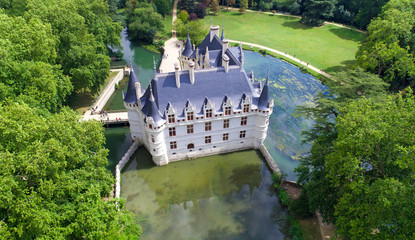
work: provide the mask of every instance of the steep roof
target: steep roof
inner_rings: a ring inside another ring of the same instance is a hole
[[[193,53],[192,45],[190,40],[189,33],[187,35],[187,39],[185,44],[185,48],[182,53],[183,56],[190,57]]]
[[[269,80],[267,76],[266,82],[263,88],[260,96],[258,102],[258,109],[261,110],[266,110],[268,109],[269,97]]]
[[[197,110],[202,109],[203,103],[206,97],[214,104],[216,110],[220,110],[225,94],[235,103],[238,103],[244,92],[247,96],[254,97],[258,97],[255,92],[245,72],[241,67],[230,67],[228,73],[225,72],[223,68],[203,69],[195,70],[195,84],[190,84],[189,71],[182,71],[180,77],[180,88],[177,88],[174,73],[158,74],[156,75],[156,79],[152,82],[155,98],[160,109],[164,109],[168,104],[169,102],[180,112],[186,105],[188,99]]]
[[[145,103],[142,109],[141,109],[144,114],[148,117],[152,117],[154,122],[154,126],[157,127],[163,124],[164,122],[164,121],[160,112],[157,106],[153,95],[151,89],[150,92],[150,96],[146,98]]]
[[[124,101],[128,103],[137,103],[137,97],[136,93],[135,84],[137,82],[139,82],[137,77],[132,67],[131,68],[130,73],[128,86],[127,91],[124,96]]]

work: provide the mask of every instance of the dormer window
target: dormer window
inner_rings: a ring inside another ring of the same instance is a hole
[[[225,115],[231,115],[232,107],[231,106],[227,106],[226,108],[225,106]]]
[[[175,115],[173,114],[169,114],[168,117],[168,123],[175,123]]]
[[[249,104],[245,104],[243,107],[243,112],[245,113],[249,112]]]
[[[212,109],[208,109],[204,112],[206,113],[206,118],[211,118],[212,116]]]
[[[194,120],[194,113],[192,112],[187,112],[187,120],[190,121]]]

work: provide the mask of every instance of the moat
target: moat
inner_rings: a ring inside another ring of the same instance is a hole
[[[139,148],[122,173],[121,196],[127,199],[126,207],[135,213],[143,228],[142,239],[284,239],[286,233],[284,229],[286,212],[281,207],[271,184],[270,171],[264,163],[262,155],[255,150],[219,155],[180,162],[157,168],[151,160],[150,154],[144,148]],[[265,145],[279,167],[289,180],[296,180],[294,169],[299,163],[292,158],[298,157],[307,150],[309,146],[301,144],[301,131],[308,129],[311,123],[300,118],[294,118],[292,114],[296,105],[311,104],[316,91],[326,89],[317,79],[301,72],[298,68],[280,60],[245,50],[245,68],[247,72],[254,71],[256,78],[265,79],[270,65],[270,94],[274,97],[276,105],[272,116]],[[122,39],[125,60],[134,59],[133,66],[143,87],[146,87],[153,74],[153,54],[157,60],[161,57],[140,47],[131,45],[124,34]],[[110,150],[109,157],[109,169],[113,169],[131,144],[128,128],[115,128],[106,130],[107,146]],[[123,103],[114,98],[110,103],[112,110],[123,109]],[[121,83],[117,94],[121,98],[121,90],[125,87]]]

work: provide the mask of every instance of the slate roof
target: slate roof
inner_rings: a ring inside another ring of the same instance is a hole
[[[261,110],[266,110],[268,109],[269,97],[269,80],[267,76],[266,82],[263,88],[260,96],[258,102],[258,109]]]
[[[141,109],[144,114],[149,117],[152,117],[154,122],[154,127],[157,127],[162,125],[165,121],[162,117],[162,116],[156,104],[155,99],[152,93],[152,91],[150,91],[150,96],[149,96],[145,99],[145,103],[142,109]],[[150,89],[150,86],[147,88]]]
[[[175,74],[171,73],[157,74],[151,85],[154,92],[155,102],[157,105],[158,109],[165,109],[170,102],[180,113],[185,107],[189,99],[198,114],[203,114],[202,107],[207,98],[213,103],[216,111],[220,111],[225,95],[231,99],[236,106],[239,102],[244,94],[258,101],[258,96],[255,92],[249,79],[243,69],[239,67],[230,67],[227,74],[223,68],[203,69],[195,70],[195,84],[190,84],[189,71],[182,71],[180,75],[180,89],[176,85]],[[148,88],[141,100],[146,102],[149,97]]]
[[[137,77],[132,67],[131,68],[130,73],[128,86],[127,91],[124,96],[124,101],[128,103],[137,103],[137,97],[135,87],[135,83],[138,82],[139,82]]]
[[[190,57],[192,55],[194,55],[190,39],[189,34],[187,34],[187,39],[185,44],[185,48],[182,53],[183,56]]]

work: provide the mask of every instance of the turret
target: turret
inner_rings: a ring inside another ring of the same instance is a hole
[[[187,39],[185,45],[185,47],[182,53],[182,55],[186,57],[190,57],[192,54],[193,53],[192,46],[189,35],[189,25],[187,28]]]
[[[147,117],[151,117],[154,123],[154,126],[152,127],[157,127],[163,125],[165,121],[162,117],[161,113],[160,113],[154,98],[152,89],[152,85],[150,84],[149,86],[150,94],[146,100],[146,101],[142,109],[142,111]]]
[[[261,110],[268,110],[269,108],[269,76],[267,76],[266,82],[262,89],[261,94],[258,101],[258,109]]]

